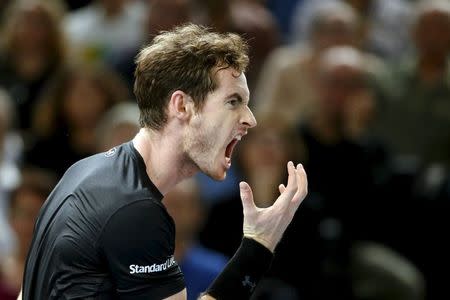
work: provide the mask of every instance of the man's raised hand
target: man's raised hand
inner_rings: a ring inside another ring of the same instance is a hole
[[[244,218],[243,233],[245,237],[254,239],[273,252],[276,246],[281,239],[287,227],[290,223],[297,209],[307,194],[307,178],[306,173],[302,165],[299,163],[295,169],[293,162],[287,163],[288,175],[288,181],[286,187],[281,183],[279,187],[280,195],[271,207],[263,208],[258,208],[254,203],[252,190],[246,182],[240,182],[240,193],[243,205]]]

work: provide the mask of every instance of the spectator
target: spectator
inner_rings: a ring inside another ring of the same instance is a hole
[[[309,183],[311,194],[317,193],[325,201],[331,201],[326,204],[331,214],[336,214],[347,222],[358,215],[347,210],[350,206],[356,210],[362,204],[360,199],[369,199],[373,188],[373,181],[368,162],[363,149],[354,140],[354,127],[362,127],[357,130],[361,135],[369,124],[375,103],[371,96],[370,75],[368,66],[362,53],[352,47],[333,47],[322,54],[319,65],[317,85],[318,96],[317,109],[313,117],[300,124],[299,131],[302,143],[302,153],[305,166],[309,166]],[[339,183],[340,180],[353,183],[351,189],[343,182]],[[347,224],[351,230],[359,230],[358,226]],[[341,199],[347,203],[337,202],[332,199]],[[358,104],[357,101],[369,103],[362,105]],[[339,176],[333,172],[340,172]],[[339,165],[345,163],[345,167]]]
[[[291,48],[282,48],[274,52],[267,62],[261,74],[258,86],[255,92],[256,112],[260,114],[274,113],[289,121],[293,126],[301,120],[310,116],[313,112],[316,106],[314,83],[318,66],[318,58],[322,52],[330,47],[340,45],[356,45],[356,33],[358,29],[357,18],[353,9],[344,3],[336,3],[336,5],[323,7],[313,17],[310,35],[310,39],[307,43]]]
[[[373,97],[374,91],[370,84],[370,65],[360,51],[350,47],[333,47],[323,53],[320,58],[317,83],[318,99],[318,109],[314,117],[300,125],[299,132],[302,143],[302,159],[309,174],[308,178],[311,200],[305,203],[308,209],[299,221],[310,220],[316,229],[317,238],[316,247],[320,250],[318,267],[320,271],[317,289],[312,295],[325,299],[332,297],[342,299],[424,299],[424,284],[422,275],[414,265],[403,256],[372,241],[383,242],[384,224],[379,223],[380,218],[385,223],[390,216],[391,201],[387,201],[381,191],[385,187],[377,185],[380,180],[375,176],[379,174],[373,170],[375,164],[368,153],[372,152],[370,144],[360,144],[356,142],[368,134],[368,128],[373,119],[376,104]],[[394,226],[386,230],[397,230]],[[394,201],[399,199],[389,198]]]
[[[392,244],[415,262],[424,274],[427,285],[427,299],[440,298],[447,293],[446,270],[442,267],[449,249],[441,242],[446,233],[444,228],[448,228],[448,218],[442,213],[448,210],[449,199],[445,184],[450,164],[450,82],[448,57],[450,41],[450,5],[448,1],[432,1],[419,1],[416,5],[412,30],[412,36],[416,50],[414,54],[406,57],[398,64],[392,66],[392,75],[386,78],[388,97],[377,121],[376,132],[387,144],[396,156],[395,172],[403,175],[394,187],[401,187],[408,192],[401,195],[409,195],[398,209],[407,221],[398,222],[397,232],[392,232]],[[404,204],[408,204],[407,210]],[[416,221],[420,218],[421,222]]]
[[[64,37],[60,25],[60,21],[63,11],[58,1],[50,1],[38,0],[32,1],[18,0],[13,2],[7,14],[8,16],[3,35],[3,43],[0,55],[0,86],[4,87],[10,94],[15,103],[18,114],[18,128],[28,130],[31,125],[31,110],[46,83],[63,68],[65,61],[65,48]]]
[[[140,128],[139,121],[139,110],[136,104],[129,102],[125,102],[114,105],[102,118],[98,124],[96,130],[97,151],[106,151],[116,146],[129,141],[136,135]]]
[[[205,211],[199,199],[198,188],[194,179],[190,179],[180,183],[177,187],[165,196],[163,202],[174,221],[176,226],[175,253],[175,258],[184,274],[188,296],[187,300],[196,300],[200,294],[205,291],[219,273],[221,272],[228,260],[225,256],[202,246],[197,240],[197,235],[200,227],[205,217]]]
[[[105,62],[105,59],[111,52],[118,51],[123,48],[128,48],[140,45],[143,39],[143,19],[146,9],[143,1],[111,0],[96,0],[90,4],[68,14],[65,19],[65,28],[72,50],[72,55],[82,63]]]
[[[300,239],[298,249],[301,257],[307,257],[296,269],[303,268],[302,279],[310,282],[302,290],[310,299],[354,299],[348,267],[350,262],[350,250],[354,241],[362,239],[370,239],[373,225],[370,218],[373,212],[375,187],[370,168],[364,149],[354,142],[349,130],[348,107],[358,101],[370,101],[367,95],[370,90],[368,83],[369,74],[364,55],[356,49],[349,47],[333,47],[323,52],[318,63],[317,82],[317,97],[316,110],[310,118],[301,123],[298,132],[301,142],[301,160],[308,171],[309,198],[305,202],[305,209],[286,237],[286,241]],[[287,252],[279,258],[284,260],[279,265],[287,264],[286,258],[295,255],[288,244],[281,246]]]
[[[412,157],[427,165],[435,163],[450,167],[450,106],[450,78],[448,57],[450,41],[450,4],[446,1],[434,1],[422,1],[417,4],[414,24],[412,34],[416,48],[416,54],[404,59],[399,66],[393,67],[393,72],[387,81],[388,98],[380,114],[378,125],[378,133],[396,155],[404,157]]]
[[[55,79],[52,84],[40,100],[39,104],[34,113],[33,130],[38,138],[26,155],[26,162],[30,164],[44,168],[48,168],[60,175],[64,173],[68,167],[80,159],[94,153],[96,149],[96,143],[95,128],[106,111],[116,103],[129,99],[128,91],[125,85],[116,74],[106,69],[99,67],[86,68],[80,67],[74,67]]]
[[[0,299],[5,300],[16,299],[21,287],[25,262],[32,236],[35,221],[42,205],[53,188],[55,184],[55,179],[52,174],[42,170],[34,169],[27,169],[22,172],[21,178],[21,182],[11,195],[9,209],[9,218],[10,224],[16,234],[18,243],[16,251],[8,257],[0,261]]]
[[[293,18],[293,32],[292,41],[304,41],[308,39],[308,33],[313,25],[313,17],[317,10],[327,7],[332,7],[344,2],[350,5],[355,11],[361,23],[357,35],[359,46],[363,49],[384,59],[394,61],[400,57],[411,48],[408,37],[408,32],[411,20],[411,4],[406,0],[306,0],[299,3]]]

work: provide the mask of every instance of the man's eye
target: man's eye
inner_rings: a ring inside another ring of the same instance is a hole
[[[238,105],[239,103],[239,101],[235,99],[228,101],[227,103],[232,106],[234,107]]]

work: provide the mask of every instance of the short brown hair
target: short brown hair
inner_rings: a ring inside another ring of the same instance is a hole
[[[136,59],[136,65],[134,90],[140,111],[140,126],[159,130],[163,128],[167,120],[166,108],[171,93],[177,90],[181,90],[192,97],[197,109],[201,108],[208,93],[214,91],[217,87],[215,76],[215,70],[231,67],[240,73],[246,70],[248,63],[248,45],[238,34],[228,33],[223,34],[212,32],[207,27],[191,24],[187,24],[168,31],[163,32],[154,38],[150,44],[141,50]]]

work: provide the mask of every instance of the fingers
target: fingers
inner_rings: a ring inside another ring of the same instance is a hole
[[[283,185],[285,184],[280,184],[278,188],[279,188],[279,191],[281,195],[285,190],[287,188]]]
[[[304,195],[305,197],[308,192],[308,184],[307,175],[303,165],[299,164],[297,172],[300,180],[299,181],[299,191],[301,191]]]
[[[281,194],[279,198],[275,201],[274,205],[276,206],[280,206],[285,208],[288,207],[297,190],[297,181],[296,170],[292,161],[289,161],[287,165],[288,173],[288,181],[286,187],[282,186],[284,188],[281,188],[281,184],[279,188]]]
[[[292,161],[289,161],[287,166],[288,170],[288,182],[286,188],[286,190],[290,193],[292,193],[291,197],[294,195],[297,189],[297,180],[296,171],[294,165]]]
[[[297,193],[301,200],[306,196],[307,192],[308,184],[307,180],[307,176],[302,164],[298,164],[296,169],[297,179],[298,188]]]
[[[242,181],[239,185],[240,189],[240,194],[243,206],[244,214],[245,215],[256,208],[255,203],[254,205],[253,194],[251,188],[246,182]]]
[[[295,212],[307,194],[307,184],[308,186],[307,180],[307,176],[305,171],[302,165],[298,163],[296,170],[297,182],[297,186],[298,188],[296,193],[292,199],[292,210],[294,214]]]
[[[290,161],[288,164],[288,171],[289,175],[288,179],[288,183],[286,187],[282,184],[279,185],[280,198],[284,198],[276,202],[288,203],[289,210],[293,210],[294,214],[298,207],[306,196],[307,192],[307,176],[302,164],[298,164],[295,169]],[[296,177],[294,181],[292,177]],[[295,182],[295,188],[293,183]],[[285,192],[289,190],[286,194]],[[278,205],[283,205],[282,203]]]

